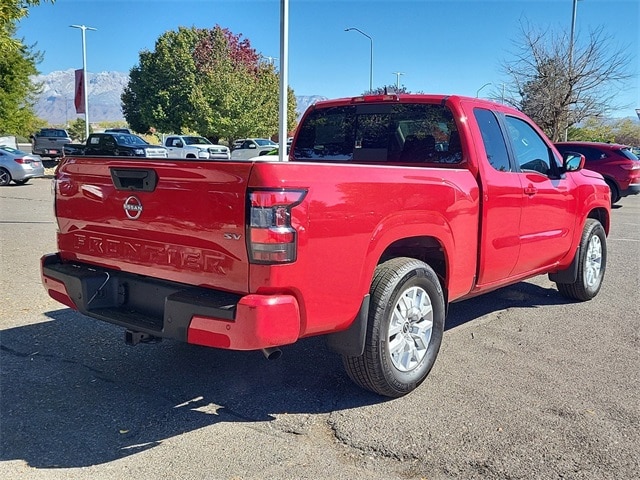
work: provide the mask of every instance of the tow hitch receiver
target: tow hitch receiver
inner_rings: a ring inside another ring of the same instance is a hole
[[[147,333],[127,330],[125,332],[125,340],[126,344],[134,346],[140,343],[156,343],[161,342],[162,338]]]

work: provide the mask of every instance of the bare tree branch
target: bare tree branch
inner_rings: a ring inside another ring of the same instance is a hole
[[[504,97],[503,101],[522,110],[541,126],[553,141],[558,141],[567,129],[589,117],[600,117],[621,106],[615,103],[618,92],[633,75],[629,71],[631,56],[626,49],[615,46],[611,37],[605,34],[601,26],[589,33],[587,42],[583,44],[574,43],[572,54],[566,33],[557,34],[548,30],[538,30],[525,21],[521,23],[520,37],[514,43],[517,50],[511,54],[513,58],[502,63],[502,69],[509,79],[508,88],[509,95]]]

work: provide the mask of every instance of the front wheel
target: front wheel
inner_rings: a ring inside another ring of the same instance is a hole
[[[0,186],[4,186],[8,185],[11,181],[12,180],[11,175],[9,171],[3,168],[0,168]]]
[[[567,298],[583,301],[590,300],[596,296],[600,289],[602,284],[606,268],[607,252],[605,231],[601,224],[597,220],[591,219],[586,220],[579,248],[576,254],[578,257],[578,269],[576,281],[572,283],[557,283],[557,287],[561,295]]]
[[[399,257],[385,262],[377,267],[370,290],[371,298],[364,353],[359,356],[342,356],[347,373],[354,382],[363,388],[388,397],[400,397],[409,393],[422,383],[434,365],[442,340],[445,316],[445,303],[442,288],[435,272],[425,263],[416,259]]]

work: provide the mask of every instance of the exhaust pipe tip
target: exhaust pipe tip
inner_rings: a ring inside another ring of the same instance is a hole
[[[267,360],[276,360],[280,358],[282,354],[282,352],[279,348],[275,347],[271,347],[269,348],[265,348],[261,350],[263,354]]]

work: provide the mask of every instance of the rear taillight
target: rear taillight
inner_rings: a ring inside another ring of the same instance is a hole
[[[247,238],[250,263],[267,264],[290,263],[295,261],[297,256],[297,233],[292,223],[291,209],[302,201],[306,194],[305,190],[255,190],[249,192],[249,213]]]
[[[632,171],[636,170],[640,170],[640,162],[634,162],[630,163],[620,164],[620,167],[626,170]]]
[[[32,163],[32,160],[27,158],[15,158],[14,161],[19,164],[28,164]]]

